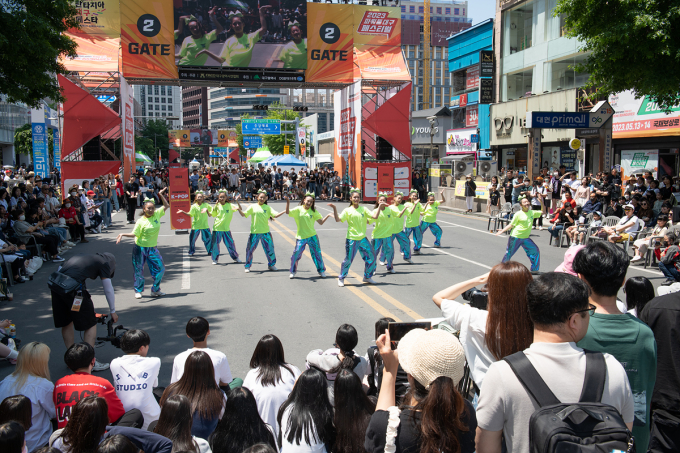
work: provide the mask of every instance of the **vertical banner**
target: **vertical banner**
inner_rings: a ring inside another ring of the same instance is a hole
[[[127,183],[135,167],[134,134],[133,98],[133,93],[131,88],[125,79],[121,76],[120,81],[120,86],[121,98],[119,103],[121,111],[123,131],[123,157],[124,179]]]
[[[307,3],[307,68],[305,75],[307,82],[324,82],[347,83],[353,81],[353,36],[354,14],[353,5],[346,5],[319,3]]]
[[[171,2],[155,0],[138,1],[134,0],[120,0],[121,34],[122,66],[123,75],[127,77],[144,78],[163,78],[178,79],[178,72],[175,64],[174,41],[174,11]]]
[[[60,146],[60,133],[58,129],[53,129],[53,145],[54,163],[54,167],[57,171],[61,172]]]
[[[191,146],[190,139],[190,130],[185,129],[183,130],[178,130],[177,133],[179,140],[179,146],[182,147],[189,147]]]
[[[334,118],[335,144],[334,167],[342,178],[344,183],[357,187],[361,185],[361,114],[361,79],[354,83],[334,93]]]
[[[178,210],[189,211],[191,207],[188,172],[188,168],[169,168],[169,175],[170,180],[169,185],[169,199],[171,219],[171,228],[174,230],[188,230],[191,226],[191,218],[186,215],[177,213]]]
[[[43,178],[48,178],[49,172],[48,136],[45,121],[45,111],[41,104],[41,107],[32,109],[31,112],[32,134],[33,159],[34,171],[36,176],[40,175]]]

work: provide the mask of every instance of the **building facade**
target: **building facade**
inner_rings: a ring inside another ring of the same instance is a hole
[[[187,128],[208,128],[208,88],[204,87],[182,87],[182,127]]]
[[[156,117],[160,118],[169,117],[177,117],[181,119],[168,122],[171,128],[179,128],[181,124],[182,112],[182,98],[180,86],[138,85],[133,86],[134,99],[141,105],[141,116],[146,117]]]

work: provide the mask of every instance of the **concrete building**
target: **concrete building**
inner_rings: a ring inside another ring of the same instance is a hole
[[[28,163],[28,156],[20,156],[25,159],[17,160],[16,153],[14,147],[14,133],[16,129],[26,124],[31,124],[30,110],[25,104],[14,104],[6,102],[5,97],[0,95],[0,147],[2,159],[2,165],[14,165],[21,162]]]
[[[190,87],[184,86],[182,89],[182,127],[187,129],[194,128],[208,128],[208,88],[204,87]]]
[[[171,128],[179,128],[182,123],[182,99],[181,88],[177,86],[141,85],[135,85],[133,88],[134,98],[141,107],[141,116],[152,116],[160,118],[169,117],[178,117],[181,119],[168,122]],[[145,118],[142,120],[147,120],[152,118]]]

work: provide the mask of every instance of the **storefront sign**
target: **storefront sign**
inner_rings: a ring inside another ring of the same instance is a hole
[[[667,114],[654,102],[647,96],[636,99],[632,91],[625,91],[610,96],[609,100],[615,112],[613,122],[613,133],[616,138],[680,135],[680,104],[671,107],[671,113]]]
[[[480,66],[479,77],[493,77],[494,55],[493,51],[488,50],[480,51]]]
[[[571,112],[547,112],[527,111],[526,118],[526,128],[570,129],[583,128],[599,128],[605,125],[612,116],[614,111],[606,101],[602,101],[595,106],[592,111],[587,113]]]
[[[431,128],[430,123],[426,118],[412,117],[411,126],[411,143],[414,145],[419,145],[430,144],[430,130]],[[444,144],[446,136],[445,133],[446,129],[451,126],[451,117],[438,117],[437,121],[432,138],[432,143],[436,145],[439,144]]]
[[[473,66],[468,68],[466,72],[466,89],[470,90],[479,87],[479,82],[480,70],[478,66]]]
[[[633,175],[641,173],[644,171],[651,171],[655,178],[658,170],[659,150],[627,150],[621,151],[621,176],[623,181],[627,180]]]
[[[586,138],[595,137],[599,137],[599,129],[595,128],[591,128],[587,129],[576,129],[574,134],[578,137]]]
[[[446,155],[459,154],[469,154],[477,151],[478,144],[472,142],[472,135],[476,133],[476,128],[468,128],[464,129],[452,129],[447,131]]]
[[[604,169],[607,170],[611,168],[612,162],[612,143],[613,133],[612,129],[607,128],[604,132],[605,137],[604,138]]]
[[[467,104],[467,94],[461,94],[459,98],[459,106],[462,107],[466,106]]]
[[[479,104],[489,104],[493,103],[493,79],[481,78],[479,81]]]
[[[476,127],[478,124],[478,105],[472,105],[467,107],[466,112],[466,127]]]
[[[566,166],[566,172],[575,171],[577,164],[577,150],[573,150],[569,148],[561,148],[560,153],[560,164]]]

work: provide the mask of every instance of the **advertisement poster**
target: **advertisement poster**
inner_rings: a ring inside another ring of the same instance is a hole
[[[476,181],[476,191],[475,198],[484,199],[489,199],[489,188],[491,184],[490,182],[486,182]],[[465,197],[465,181],[455,181],[455,196],[460,197]]]
[[[308,82],[329,82],[348,83],[353,81],[353,56],[354,38],[353,34],[354,18],[353,5],[344,4],[312,3],[307,3],[308,13],[308,40],[307,69],[305,77]]]
[[[478,105],[471,105],[466,108],[466,127],[474,127],[478,126]]]
[[[218,130],[217,133],[218,141],[217,145],[220,147],[227,147],[232,146],[229,142],[236,142],[237,136],[236,130]]]
[[[213,145],[218,147],[218,131],[214,129],[190,129],[190,141],[192,146]]]
[[[474,66],[467,69],[466,74],[466,89],[473,89],[479,87],[479,66]]]
[[[356,50],[356,62],[360,70],[362,79],[373,80],[398,80],[409,81],[410,77],[401,52],[401,14],[399,8],[355,5],[354,10],[354,46]]]
[[[169,197],[171,224],[172,230],[185,230],[191,228],[191,218],[184,214],[178,214],[177,210],[189,211],[191,207],[188,169],[184,168],[169,168],[169,175],[170,180],[169,185]]]
[[[357,149],[357,137],[361,132],[361,82],[359,81],[334,93],[334,106],[335,112],[334,119],[335,123],[334,127],[337,150],[337,154],[341,157],[346,158],[349,156],[354,156]]]
[[[476,128],[467,128],[463,129],[455,129],[447,130],[446,137],[446,155],[461,154],[468,154],[475,153],[477,150],[478,143],[472,143],[472,135],[476,133]]]
[[[93,36],[120,37],[120,13],[119,2],[107,0],[101,1],[82,1],[78,0],[73,3],[77,11],[76,20],[79,24],[80,30],[69,30],[69,32],[74,32],[80,34],[85,34]]]
[[[632,137],[669,136],[680,135],[680,103],[672,107],[670,114],[664,113],[658,105],[646,96],[636,99],[632,91],[626,91],[609,96],[609,102],[615,112],[613,119],[613,139]]]
[[[41,107],[39,108],[33,108],[31,111],[32,133],[33,157],[34,170],[36,175],[39,175],[43,178],[47,178],[49,174],[48,134],[45,122],[45,110]]]
[[[124,180],[128,181],[132,170],[135,168],[134,130],[133,105],[133,90],[124,78],[121,77],[120,82],[121,97],[120,108],[123,109],[122,115],[123,143],[123,154]]]
[[[623,181],[627,180],[633,175],[641,174],[645,171],[651,171],[656,179],[658,170],[659,150],[621,150],[621,177]]]
[[[175,51],[177,65],[187,67],[258,68],[307,69],[307,2],[300,2],[296,0],[274,0],[270,1],[250,0],[212,0],[208,9],[203,2],[179,2],[180,7],[174,9]]]
[[[174,29],[173,10],[169,2],[157,0],[147,0],[142,2],[135,0],[120,0],[122,71],[125,78],[138,78],[177,79],[178,75],[173,44]]]
[[[569,148],[562,148],[560,151],[560,164],[565,166],[567,172],[574,171],[576,170],[578,165],[577,158],[577,150],[573,150]]]
[[[169,140],[177,147],[191,147],[190,136],[190,130],[183,129],[185,130],[172,130],[168,131]]]

